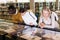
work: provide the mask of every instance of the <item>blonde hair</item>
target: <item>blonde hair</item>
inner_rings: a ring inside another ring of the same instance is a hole
[[[51,12],[49,8],[48,7],[44,7],[42,8],[41,17],[43,13],[43,10],[48,11],[51,15]]]
[[[49,12],[50,13],[51,12],[49,8],[45,7],[42,9],[42,14],[44,9],[45,10]]]

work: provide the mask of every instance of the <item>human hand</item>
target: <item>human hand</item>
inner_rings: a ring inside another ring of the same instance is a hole
[[[30,25],[33,25],[32,21],[31,23],[30,21]]]
[[[39,26],[42,28],[44,28],[45,24],[44,23],[40,23]]]

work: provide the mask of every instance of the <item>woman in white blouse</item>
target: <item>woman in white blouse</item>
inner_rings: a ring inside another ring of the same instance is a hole
[[[42,11],[39,22],[39,26],[42,28],[58,28],[58,25],[56,25],[56,22],[54,17],[53,14],[51,14],[50,10],[48,8],[44,8]]]
[[[22,13],[21,12],[22,18],[25,24],[32,25],[37,25],[37,21],[36,23],[37,18],[36,17],[32,11],[24,11],[26,12]],[[26,34],[31,35],[31,34],[36,32],[37,28],[35,27],[25,26],[25,30],[23,30],[23,34]]]

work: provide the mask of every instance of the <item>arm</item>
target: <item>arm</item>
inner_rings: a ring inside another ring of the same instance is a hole
[[[36,21],[37,19],[37,17],[33,14],[35,13],[31,12],[30,13],[35,19]]]
[[[38,26],[42,28],[46,25],[44,24],[42,18],[43,20],[42,16],[40,16],[40,20],[39,21]]]
[[[55,16],[53,17],[56,17],[57,22],[59,18],[58,17],[57,13],[53,12],[51,13]]]

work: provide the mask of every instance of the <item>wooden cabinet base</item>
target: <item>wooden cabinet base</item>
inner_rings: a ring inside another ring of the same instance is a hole
[[[27,35],[23,35],[19,37],[29,40],[41,40],[41,38],[37,36],[36,35],[33,39],[31,36]]]

